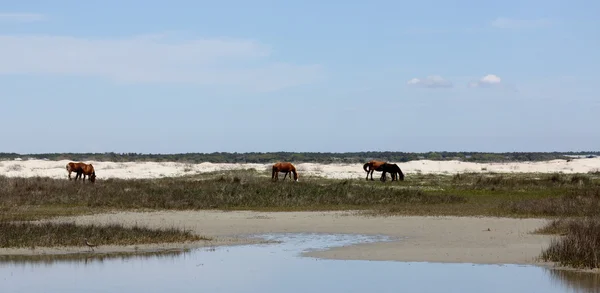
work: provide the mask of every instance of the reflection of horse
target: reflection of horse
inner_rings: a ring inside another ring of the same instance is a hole
[[[272,166],[272,179],[277,180],[278,180],[278,176],[279,172],[284,172],[285,174],[283,180],[285,180],[287,176],[290,172],[293,173],[295,182],[296,181],[298,181],[298,175],[295,166],[288,162],[278,162]],[[291,179],[291,174],[290,177]]]
[[[76,171],[76,175],[75,180],[77,180],[82,177],[83,181],[85,181],[86,174],[89,178],[90,182],[94,183],[96,178],[95,171],[92,165],[90,164],[86,164],[82,162],[74,163],[76,162],[71,162],[66,165],[66,169],[68,173],[69,180],[71,180],[71,173]]]
[[[369,172],[371,176],[371,180],[375,180],[373,178],[373,172],[376,171],[382,171],[379,167],[387,162],[382,161],[372,160],[363,165],[363,169],[367,172],[367,175],[366,180],[368,180],[369,174]]]
[[[381,164],[380,168],[383,172],[380,180],[382,181],[386,181],[387,177],[386,178],[386,173],[390,172],[392,179],[392,181],[398,180],[403,181],[404,179],[404,175],[403,173],[397,164],[394,164],[386,163],[382,165]]]

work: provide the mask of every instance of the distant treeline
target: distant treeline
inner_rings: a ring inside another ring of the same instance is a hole
[[[591,151],[589,152],[525,152],[495,153],[473,152],[433,152],[419,153],[397,152],[357,152],[335,153],[305,152],[277,152],[261,153],[257,152],[245,153],[227,153],[223,152],[207,153],[155,154],[127,153],[54,153],[32,154],[0,153],[0,160],[20,158],[25,159],[31,158],[38,159],[84,161],[108,161],[117,162],[140,161],[165,162],[166,161],[192,163],[210,162],[215,163],[270,163],[278,161],[290,161],[296,163],[310,162],[333,163],[359,163],[374,159],[392,162],[404,162],[423,159],[434,160],[459,160],[469,162],[498,162],[521,161],[541,161],[557,159],[569,159],[573,156],[595,157],[600,155],[600,151]]]

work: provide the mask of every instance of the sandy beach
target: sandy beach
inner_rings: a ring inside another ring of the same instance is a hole
[[[570,161],[564,160],[555,160],[539,162],[483,163],[473,163],[454,160],[446,161],[416,160],[398,164],[407,177],[411,174],[451,174],[472,172],[479,173],[491,172],[504,173],[552,173],[556,172],[569,173],[586,173],[600,170],[600,157],[598,158],[578,158]],[[94,166],[98,180],[113,178],[151,178],[172,177],[205,173],[218,171],[252,169],[260,171],[270,170],[272,164],[208,163],[190,164],[171,162],[108,162],[86,161]],[[11,177],[33,177],[38,176],[54,178],[67,178],[67,173],[65,169],[68,160],[55,161],[31,159],[0,161],[0,175]],[[361,164],[333,164],[295,163],[300,176],[315,176],[339,179],[360,179],[366,176]]]
[[[536,264],[535,259],[549,243],[551,237],[529,234],[537,228],[543,226],[546,221],[542,219],[477,218],[473,217],[427,217],[413,216],[371,217],[357,216],[350,212],[261,212],[239,211],[232,212],[212,211],[162,211],[145,213],[125,212],[60,218],[52,221],[74,222],[78,224],[98,224],[119,223],[125,225],[141,224],[156,228],[183,227],[201,235],[214,237],[214,241],[208,242],[189,243],[184,245],[170,244],[142,245],[135,247],[98,246],[96,252],[132,251],[216,245],[230,245],[258,243],[260,239],[246,238],[245,234],[284,232],[380,234],[391,236],[398,239],[392,242],[364,244],[336,248],[325,251],[310,252],[306,255],[333,259],[450,262],[485,264]],[[86,252],[88,247],[75,247],[23,249],[1,249],[0,254],[41,254]]]

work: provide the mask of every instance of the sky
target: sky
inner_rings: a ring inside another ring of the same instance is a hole
[[[600,144],[600,82],[600,25],[598,1],[510,0],[497,2],[473,0],[371,1],[274,1],[108,0],[102,1],[30,0],[5,2],[0,10],[0,152],[35,153],[60,152],[130,152],[141,153],[246,152],[461,151],[500,152],[531,151],[597,151]]]

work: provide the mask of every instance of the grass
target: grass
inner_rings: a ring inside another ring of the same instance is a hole
[[[600,213],[600,177],[592,174],[474,174],[446,175],[409,175],[406,181],[398,182],[367,181],[363,179],[345,180],[334,180],[305,177],[299,182],[272,182],[265,172],[253,171],[228,171],[177,178],[141,179],[106,179],[93,184],[51,178],[18,178],[0,177],[0,220],[28,220],[52,216],[81,214],[117,210],[195,210],[206,209],[278,211],[361,210],[368,214],[389,215],[401,214],[418,215],[494,216],[517,217],[559,217],[586,216]]]
[[[23,223],[5,222],[0,222],[0,248],[6,248],[10,247],[31,248],[41,246],[45,247],[62,246],[84,246],[83,238],[88,238],[88,241],[94,244],[103,245],[109,244],[114,245],[127,245],[194,241],[211,239],[193,234],[191,232],[173,228],[169,229],[153,229],[135,226],[133,227],[126,227],[115,224],[102,226],[92,225],[76,225],[72,223],[54,223],[48,222],[39,224],[28,222]]]
[[[545,261],[552,261],[564,266],[587,269],[588,268],[600,268],[600,216],[596,216],[576,219],[552,221],[549,225],[543,228],[540,232],[553,233],[558,232],[564,234],[564,237],[557,239],[553,239],[549,247],[541,253],[541,259]]]

